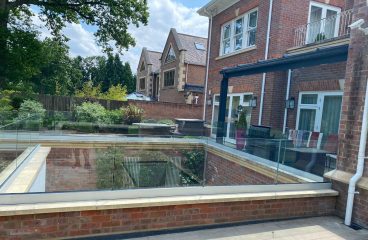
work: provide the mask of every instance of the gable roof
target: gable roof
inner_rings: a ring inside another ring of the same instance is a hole
[[[161,52],[151,51],[147,50],[147,65],[148,63],[152,65],[152,72],[155,72],[160,70],[161,61],[160,60],[162,54]]]
[[[186,51],[185,54],[185,63],[193,64],[198,65],[206,65],[207,45],[207,38],[200,37],[176,32],[176,29],[172,28],[171,31],[173,35],[179,50],[182,51],[182,50]],[[201,50],[196,48],[196,43],[204,46],[205,50]]]
[[[144,59],[146,63],[146,65],[152,65],[152,72],[154,72],[159,71],[161,63],[160,60],[162,54],[161,52],[153,51],[148,50],[146,47],[144,47],[141,54]],[[140,68],[140,65],[137,67]]]

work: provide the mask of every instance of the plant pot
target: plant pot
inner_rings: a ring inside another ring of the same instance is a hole
[[[244,148],[245,144],[245,130],[243,129],[237,129],[236,132],[236,149],[238,150],[242,150]]]

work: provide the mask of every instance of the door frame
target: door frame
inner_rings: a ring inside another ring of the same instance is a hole
[[[227,116],[225,116],[225,121],[231,118],[231,112],[233,101],[233,97],[235,97],[239,96],[240,98],[240,104],[244,104],[244,95],[248,95],[253,96],[253,92],[246,92],[242,93],[232,93],[227,95],[228,98],[229,96],[229,110]],[[219,106],[219,102],[215,102],[215,98],[219,96],[221,94],[214,94],[213,97],[212,111],[211,124],[211,137],[215,138],[217,134],[213,134],[213,129],[214,129],[213,125],[214,119],[214,110],[215,106]],[[225,126],[226,126],[227,131],[226,132],[225,141],[231,143],[235,144],[236,143],[236,139],[232,139],[229,137],[230,129],[230,121],[227,121]]]
[[[316,114],[315,118],[314,127],[313,131],[318,132],[320,132],[323,110],[324,100],[325,96],[343,96],[343,91],[301,91],[300,93],[299,91],[298,104],[297,112],[296,125],[295,123],[296,128],[294,129],[299,129],[299,125],[300,111],[302,109],[312,109],[316,110]],[[317,103],[315,104],[301,104],[302,94],[317,94]],[[339,121],[340,123],[341,117],[341,112]]]

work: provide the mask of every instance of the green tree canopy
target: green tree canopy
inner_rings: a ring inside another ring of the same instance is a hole
[[[113,48],[111,43],[115,43],[115,47],[119,50],[127,49],[131,46],[135,44],[134,38],[127,32],[129,25],[134,25],[138,27],[141,23],[146,25],[148,17],[148,8],[146,0],[60,0],[56,1],[52,0],[0,0],[0,86],[4,86],[4,82],[8,77],[6,74],[9,59],[8,52],[12,47],[8,41],[11,35],[17,30],[25,31],[26,28],[31,28],[32,24],[31,17],[34,13],[29,9],[32,5],[39,9],[39,17],[51,31],[53,35],[59,40],[66,40],[61,31],[64,26],[68,23],[78,23],[83,22],[97,27],[95,34],[97,43],[107,52],[111,52]]]

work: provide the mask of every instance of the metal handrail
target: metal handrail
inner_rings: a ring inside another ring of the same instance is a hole
[[[335,38],[347,36],[350,34],[350,30],[349,26],[352,22],[353,10],[351,9],[339,13],[333,16],[322,19],[319,21],[315,21],[298,27],[294,29],[294,47],[301,47],[307,44],[316,43]]]

